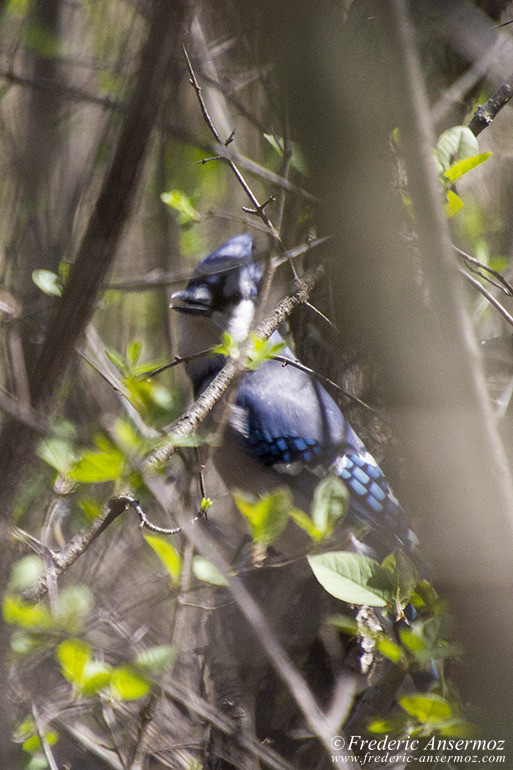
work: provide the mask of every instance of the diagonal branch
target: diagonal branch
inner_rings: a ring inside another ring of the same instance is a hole
[[[189,408],[169,429],[173,439],[193,434],[221,397],[242,373],[245,369],[247,356],[252,343],[249,339],[243,345],[238,358],[230,358],[221,370],[210,384]],[[263,339],[268,338],[288,316],[296,306],[305,302],[308,298],[314,286],[325,271],[321,265],[308,271],[298,283],[296,291],[282,300],[277,306],[255,329],[256,337]],[[149,455],[145,462],[145,467],[163,464],[176,450],[172,441],[164,446],[159,448]]]

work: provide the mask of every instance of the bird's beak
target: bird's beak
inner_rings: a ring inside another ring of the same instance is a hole
[[[186,287],[188,288],[172,293],[170,308],[179,312],[197,314],[208,314],[210,311],[210,297],[203,287]]]

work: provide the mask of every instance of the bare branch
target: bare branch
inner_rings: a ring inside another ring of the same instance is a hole
[[[259,202],[239,170],[234,161],[227,157],[228,164],[254,207],[256,213],[269,229],[269,231],[273,238],[282,249],[284,248],[279,235],[269,218],[265,213],[262,206]],[[218,143],[226,149],[226,143],[223,142],[216,129],[209,114],[202,96],[200,87],[194,72],[189,56],[185,47],[183,49],[191,80],[191,84],[195,91],[205,121],[209,129]]]
[[[480,284],[478,280],[475,279],[464,270],[460,268],[459,270],[462,275],[493,305],[509,324],[513,327],[513,316],[499,303],[497,299]]]
[[[488,100],[485,104],[477,108],[467,126],[473,133],[477,137],[483,130],[489,126],[498,113],[510,100],[513,96],[513,73]]]
[[[98,518],[89,529],[84,529],[72,538],[61,551],[52,553],[54,568],[54,577],[57,578],[69,569],[69,568],[119,515],[125,511],[130,502],[130,498],[124,497],[114,497],[109,500],[106,513]],[[40,579],[21,594],[21,598],[27,602],[36,602],[44,597],[48,589],[48,582],[45,574]]]

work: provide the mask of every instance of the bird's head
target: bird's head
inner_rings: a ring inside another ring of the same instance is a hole
[[[173,294],[171,307],[183,315],[182,338],[186,328],[191,330],[196,327],[195,337],[205,335],[204,348],[212,344],[212,333],[219,338],[221,330],[228,332],[235,341],[240,342],[248,335],[253,319],[258,292],[258,286],[262,273],[260,265],[254,261],[254,245],[252,236],[248,234],[241,234],[232,237],[212,252],[198,264],[186,288]]]

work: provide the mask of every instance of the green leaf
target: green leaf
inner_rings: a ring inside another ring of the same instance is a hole
[[[141,674],[155,677],[159,676],[171,666],[176,658],[176,652],[173,646],[169,645],[158,645],[151,647],[137,655],[132,664],[137,670]]]
[[[117,419],[114,425],[114,432],[116,439],[123,449],[136,452],[141,449],[141,445],[142,441],[140,436],[128,420],[121,419]]]
[[[474,156],[478,153],[479,149],[478,141],[470,129],[465,126],[458,125],[451,128],[442,133],[436,145],[436,153],[438,160],[445,172],[454,163],[467,158]]]
[[[183,228],[191,227],[194,222],[201,221],[201,216],[193,204],[191,197],[187,196],[183,191],[175,189],[161,194],[160,197],[163,203],[174,209],[177,213],[178,224]]]
[[[42,746],[41,741],[39,735],[33,735],[24,742],[22,746],[23,750],[24,750],[30,753],[34,753],[42,750]],[[57,741],[59,736],[55,731],[47,731],[43,734],[48,745],[54,745]]]
[[[252,331],[249,336],[252,341],[252,348],[249,353],[246,365],[247,368],[252,371],[256,370],[264,361],[270,360],[280,353],[285,346],[285,343],[272,344],[268,339],[263,339],[259,337]]]
[[[408,718],[404,715],[400,715],[387,719],[379,719],[371,721],[366,728],[372,733],[383,733],[396,734],[402,731],[406,726],[408,722]]]
[[[128,369],[127,364],[122,356],[118,352],[113,349],[109,348],[105,348],[105,353],[107,357],[116,367],[120,372],[126,376],[128,373]]]
[[[111,676],[111,688],[115,696],[122,700],[130,700],[139,698],[148,694],[151,689],[151,683],[144,677],[138,674],[128,666],[121,666],[113,669]]]
[[[253,542],[262,545],[268,545],[276,539],[286,527],[290,512],[293,508],[292,497],[289,489],[284,487],[275,490],[262,498],[257,499],[246,496],[240,491],[233,491],[233,499],[240,513],[245,517],[249,524],[252,536]]]
[[[427,653],[428,646],[425,640],[420,636],[407,628],[401,628],[399,632],[401,641],[405,648],[410,652],[418,659],[423,659],[430,656],[428,652]]]
[[[86,618],[93,606],[93,597],[92,593],[88,587],[84,585],[71,585],[63,589],[59,595],[55,615],[55,622],[61,628],[66,630],[70,633],[79,633],[82,629]]]
[[[444,175],[452,184],[471,170],[484,162],[493,154],[490,150],[455,162],[447,169],[444,171]]]
[[[54,272],[44,269],[37,269],[32,272],[32,279],[35,285],[44,293],[51,296],[61,296],[62,292],[62,282],[59,276]]]
[[[223,331],[221,338],[222,342],[218,345],[212,348],[211,353],[214,354],[224,355],[235,359],[240,356],[239,348],[237,343],[227,331]]]
[[[463,207],[463,202],[461,198],[455,193],[451,190],[446,190],[446,201],[444,205],[444,210],[447,217],[450,218],[454,217]]]
[[[44,566],[41,557],[34,554],[30,554],[20,559],[14,564],[10,574],[8,586],[9,590],[18,591],[22,591],[30,586],[38,580],[44,572]]]
[[[193,572],[198,579],[215,585],[224,586],[228,585],[227,580],[212,563],[200,555],[196,555],[193,560],[192,566]]]
[[[78,506],[83,513],[86,519],[91,522],[98,518],[100,514],[100,507],[98,503],[90,498],[86,497],[78,500]]]
[[[444,606],[439,597],[436,591],[430,583],[424,579],[418,580],[415,591],[411,598],[411,601],[414,607],[418,609],[426,609],[432,614],[437,614],[442,610]]]
[[[128,345],[127,350],[126,357],[129,364],[133,367],[138,363],[141,357],[143,349],[143,344],[138,341],[134,341]]]
[[[311,518],[303,511],[294,507],[289,513],[290,517],[294,520],[299,527],[305,531],[314,542],[319,542],[323,540],[323,532],[315,526]]]
[[[54,628],[55,622],[49,611],[42,605],[36,605],[24,602],[16,596],[12,596],[6,595],[3,602],[3,615],[5,622],[9,624],[36,631],[48,630]]]
[[[418,571],[414,564],[408,556],[400,549],[391,554],[383,561],[382,566],[390,575],[396,587],[397,597],[397,601],[401,608],[404,608],[411,598],[418,582]]]
[[[337,521],[343,521],[348,509],[349,503],[349,495],[346,486],[337,476],[329,475],[318,484],[315,490],[312,505],[312,520],[314,524],[324,535],[332,533],[334,526]]]
[[[91,660],[86,662],[83,672],[80,690],[83,695],[87,697],[94,696],[100,691],[106,689],[110,684],[112,672],[112,668],[109,664],[99,661]]]
[[[170,577],[173,584],[177,585],[180,580],[182,565],[182,560],[180,555],[171,543],[170,543],[162,537],[155,535],[146,535],[145,533],[144,538],[157,555],[162,563],[165,567]]]
[[[442,722],[452,717],[452,709],[448,702],[440,696],[432,694],[423,694],[421,695],[404,696],[398,700],[400,705],[410,716],[412,716],[420,722],[424,724]]]
[[[78,461],[69,473],[70,478],[78,482],[85,483],[98,483],[117,480],[120,475],[123,462],[123,454],[117,449],[110,446],[107,450],[101,451],[84,452]]]
[[[345,551],[341,551],[309,556],[308,560],[315,576],[328,593],[350,604],[376,606],[380,607],[393,603],[395,595],[394,589],[389,576],[375,560],[363,555]]]
[[[74,451],[72,443],[67,439],[55,437],[51,437],[41,440],[37,447],[37,455],[44,461],[56,470],[63,475],[67,475],[68,471],[75,461]]]
[[[459,738],[468,738],[476,735],[477,727],[473,724],[461,719],[451,719],[445,723],[438,733],[442,736],[451,736]]]
[[[67,639],[58,646],[56,654],[61,667],[62,674],[70,683],[80,690],[84,682],[84,674],[86,665],[92,661],[92,655],[90,646],[84,642],[78,639]]]
[[[404,660],[404,653],[400,646],[387,637],[383,636],[376,641],[376,646],[380,653],[397,665]]]

